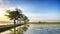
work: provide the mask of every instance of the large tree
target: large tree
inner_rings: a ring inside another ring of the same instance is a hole
[[[16,19],[17,21],[19,17],[20,19],[22,15],[22,11],[21,10],[16,8],[16,9],[12,11],[8,10],[7,11],[8,14],[5,15],[11,19],[9,20],[13,20],[15,22],[13,22],[15,26],[16,22]]]
[[[21,10],[16,8],[15,10],[11,11],[12,10],[7,10],[7,13],[9,14],[4,15],[10,18],[10,20],[13,20],[14,25],[16,25],[16,21],[19,20],[17,19],[22,17],[22,11]],[[16,28],[14,28],[14,34],[16,34]]]

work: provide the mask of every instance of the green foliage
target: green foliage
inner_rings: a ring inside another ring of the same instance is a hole
[[[25,22],[25,24],[28,20],[29,21],[28,17],[21,13],[23,12],[21,10],[16,8],[17,9],[12,11],[8,10],[7,11],[8,14],[4,15],[10,18],[10,20],[14,20],[14,23],[17,19],[18,21],[18,17],[19,18]]]
[[[18,10],[14,11],[11,11],[7,10],[7,13],[10,14],[5,16],[7,16],[11,19],[9,20],[18,20],[16,19],[21,18],[19,17],[23,15],[19,13],[22,11],[19,12]]]

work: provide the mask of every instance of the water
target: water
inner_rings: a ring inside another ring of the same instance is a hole
[[[30,24],[30,25],[27,31],[23,33],[26,34],[60,34],[60,24]],[[9,29],[8,31],[1,33],[0,34],[9,34],[10,33]]]
[[[23,34],[60,34],[60,24],[41,24],[37,25],[39,24],[33,24],[35,25],[30,25],[30,26],[26,32]]]
[[[7,31],[0,33],[1,34],[10,34],[12,32],[8,30],[9,31]]]

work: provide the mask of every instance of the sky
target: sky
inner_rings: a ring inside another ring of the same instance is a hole
[[[60,1],[58,0],[0,0],[0,11],[4,11],[3,12],[7,10],[7,9],[11,9],[18,8],[22,10],[23,14],[24,14],[29,18],[30,22],[35,22],[42,21],[46,21],[53,22],[51,21],[55,22],[59,22],[60,20],[60,9],[59,11],[60,5]],[[8,20],[4,17],[0,17],[0,19],[5,20]],[[5,19],[3,19],[3,18],[4,18]]]

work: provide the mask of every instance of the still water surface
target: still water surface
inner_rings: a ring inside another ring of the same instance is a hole
[[[40,25],[36,24],[32,25],[34,24],[30,25],[30,26],[26,32],[23,34],[60,34],[60,24],[38,24]]]
[[[25,34],[60,34],[60,24],[30,24],[30,25],[26,32],[23,33]],[[7,32],[0,33],[1,34],[9,34],[11,32],[9,31],[5,31]]]

